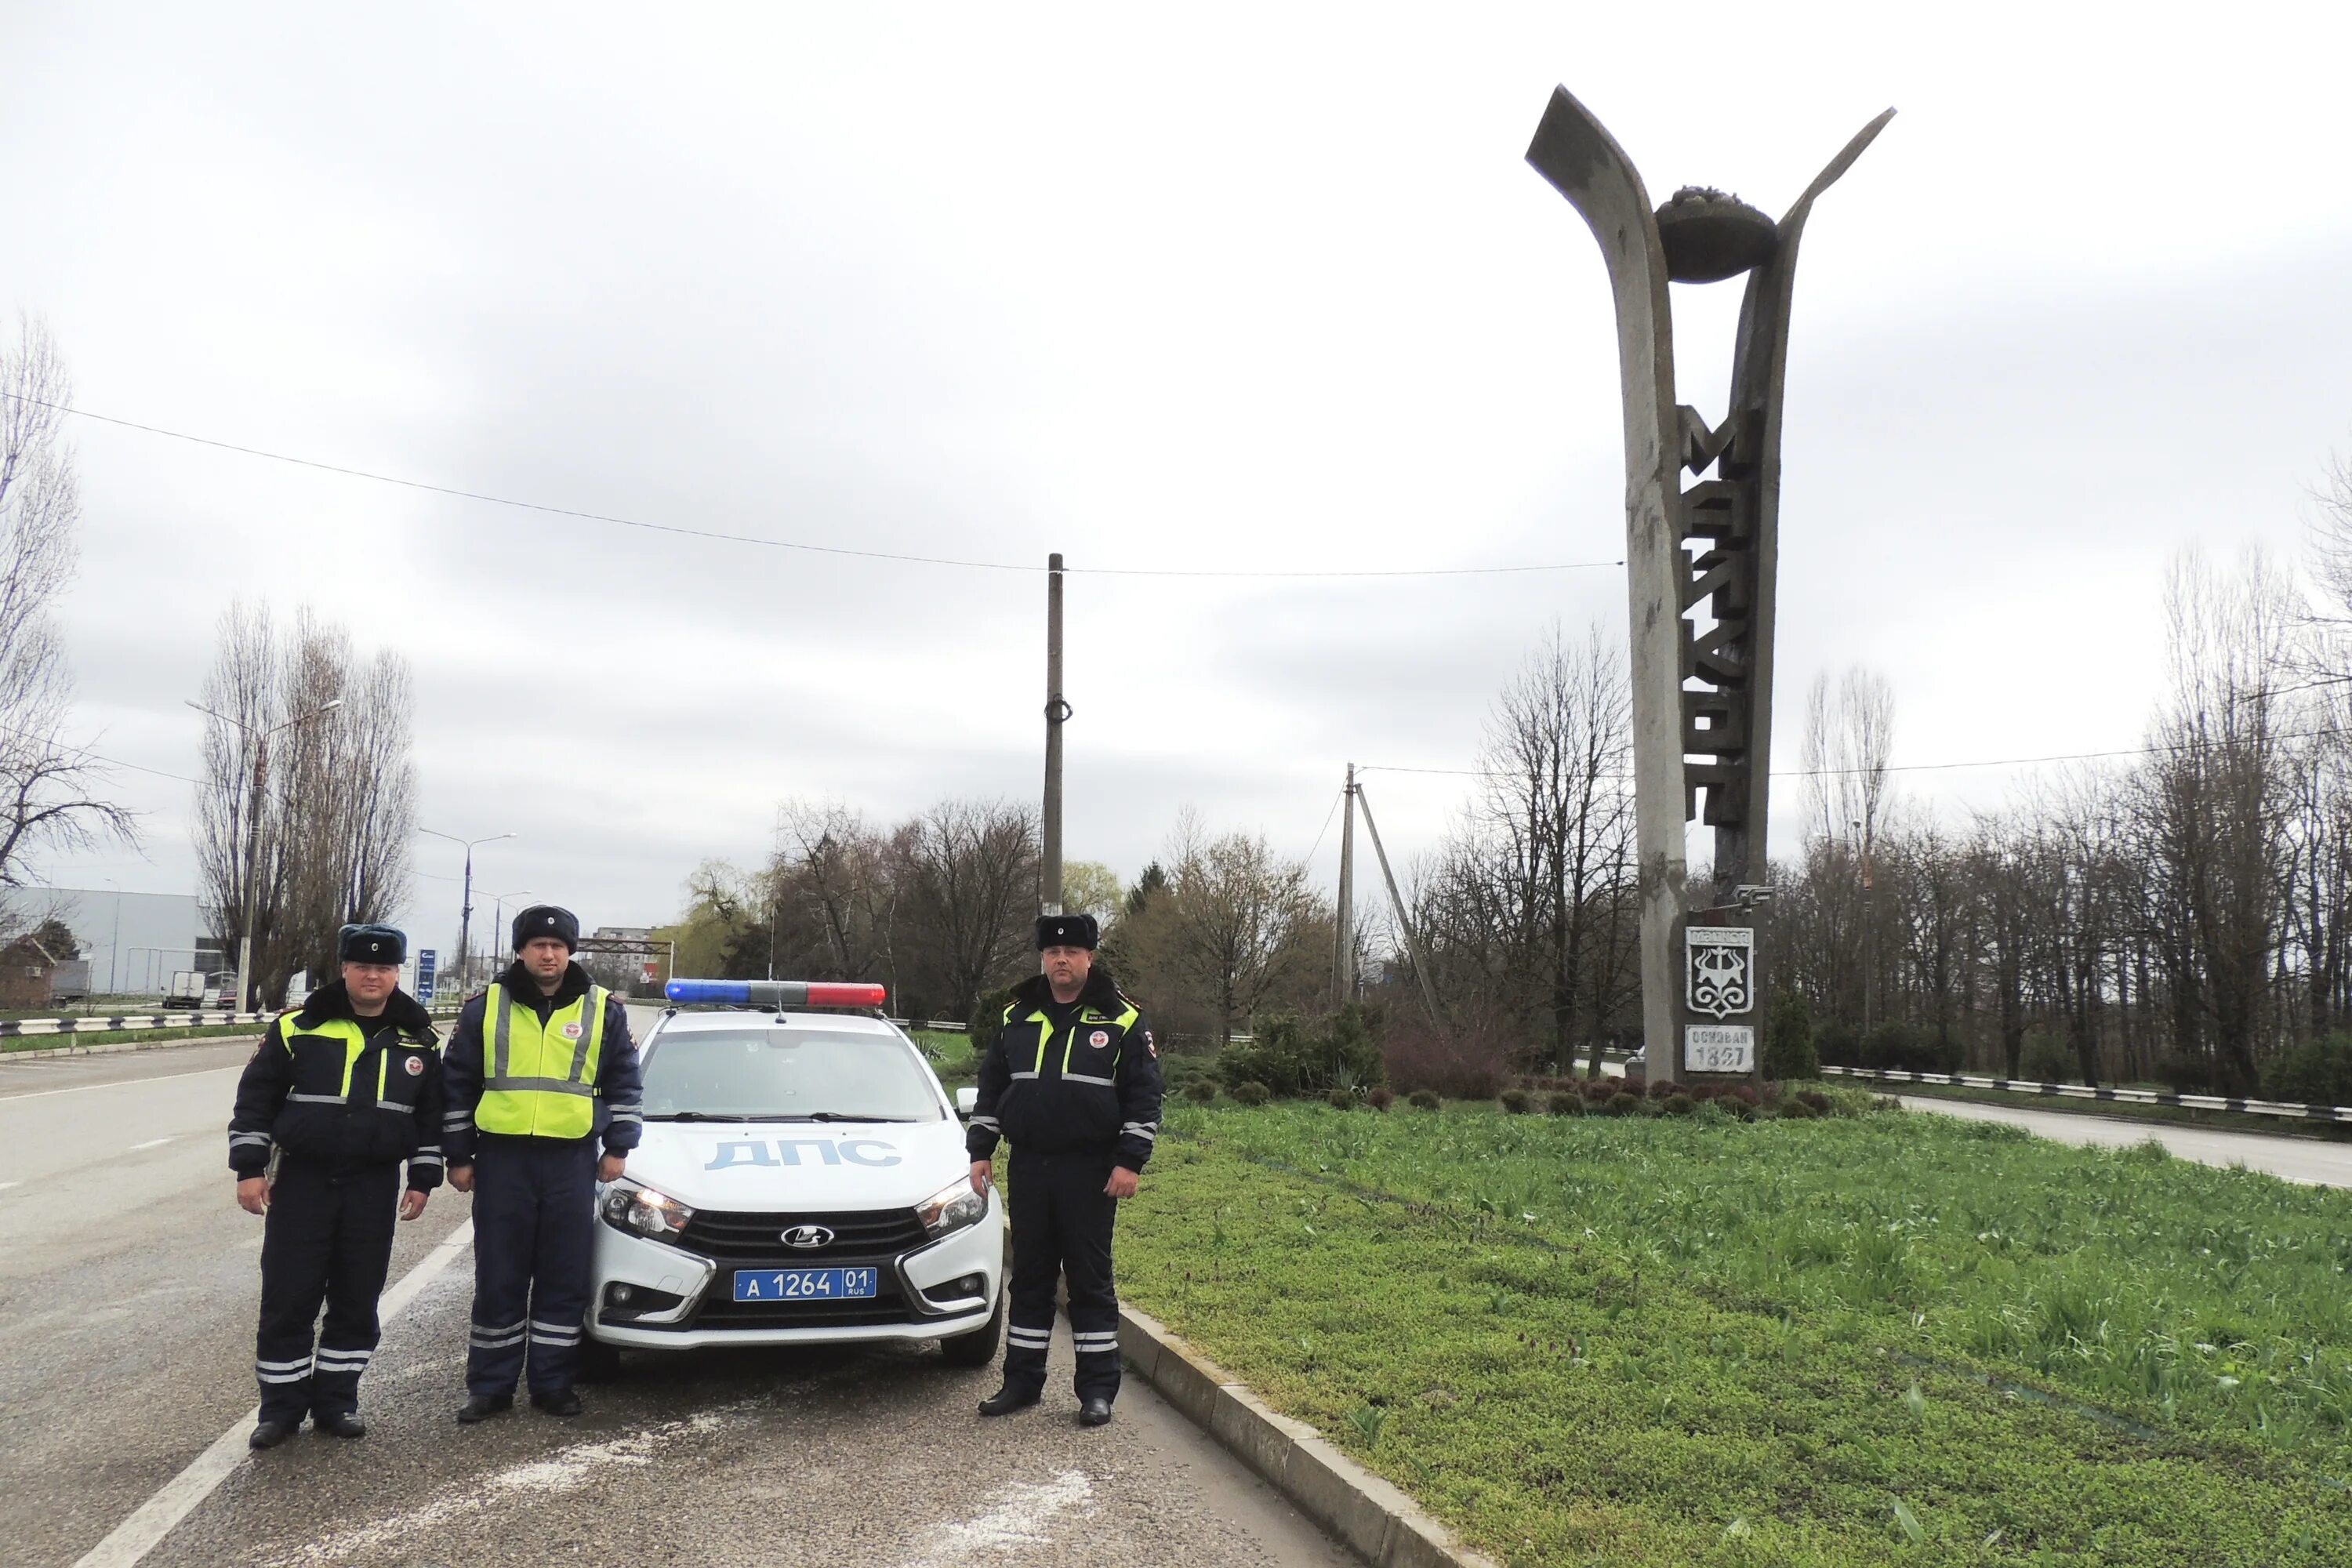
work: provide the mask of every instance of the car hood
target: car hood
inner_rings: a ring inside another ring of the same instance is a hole
[[[950,1119],[928,1123],[814,1124],[801,1122],[697,1124],[647,1121],[640,1145],[627,1154],[625,1176],[698,1209],[746,1212],[841,1211],[914,1206],[970,1171],[963,1126]]]

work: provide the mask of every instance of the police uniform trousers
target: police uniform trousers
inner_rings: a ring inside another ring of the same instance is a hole
[[[1079,1399],[1116,1397],[1120,1383],[1117,1300],[1113,1279],[1112,1242],[1117,1202],[1104,1192],[1116,1162],[1112,1152],[1029,1153],[1015,1146],[1009,1160],[1008,1194],[1013,1258],[1010,1308],[1003,1373],[1007,1387],[1042,1390],[1055,1312],[1056,1277],[1067,1280],[1068,1313],[1076,1352],[1075,1390]]]
[[[551,1395],[573,1385],[590,1279],[597,1147],[593,1136],[574,1140],[499,1136],[481,1134],[474,1162],[473,1216],[476,1276],[467,1377],[470,1394],[511,1394],[527,1365],[530,1392]]]
[[[323,1417],[356,1412],[358,1384],[379,1342],[378,1300],[387,1276],[400,1192],[400,1166],[390,1164],[341,1171],[287,1156],[282,1160],[267,1210],[261,1261],[262,1285],[256,1361],[262,1421],[299,1425],[306,1415]],[[317,1322],[322,1300],[326,1309],[323,1329]]]

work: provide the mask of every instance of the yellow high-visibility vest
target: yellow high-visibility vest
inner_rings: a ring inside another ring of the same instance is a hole
[[[600,1062],[606,990],[593,984],[583,996],[552,1012],[542,1026],[535,1008],[517,1005],[504,985],[493,983],[486,994],[483,1018],[485,1089],[475,1112],[476,1126],[484,1132],[564,1139],[586,1138],[593,1130],[594,1096]]]

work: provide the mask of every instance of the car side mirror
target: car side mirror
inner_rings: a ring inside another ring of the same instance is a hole
[[[977,1088],[972,1086],[963,1086],[956,1089],[954,1100],[957,1116],[961,1120],[969,1121],[976,1109],[977,1100]]]

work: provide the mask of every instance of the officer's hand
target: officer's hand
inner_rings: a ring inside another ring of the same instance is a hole
[[[608,1153],[600,1160],[597,1173],[597,1180],[604,1183],[609,1183],[618,1180],[623,1174],[625,1164],[625,1156]]]
[[[236,1184],[236,1200],[240,1207],[251,1214],[258,1215],[264,1215],[269,1204],[269,1184],[266,1177],[241,1178]]]
[[[1136,1172],[1122,1166],[1114,1169],[1104,1190],[1107,1194],[1116,1199],[1131,1198],[1138,1191],[1139,1176]]]
[[[474,1185],[474,1172],[470,1163],[451,1166],[446,1173],[448,1184],[455,1191],[470,1194]]]
[[[420,1216],[426,1208],[429,1195],[427,1192],[413,1189],[404,1191],[399,1205],[399,1218],[404,1221],[412,1221]]]
[[[992,1165],[991,1161],[976,1160],[971,1163],[971,1183],[975,1193],[985,1196],[992,1178]]]

